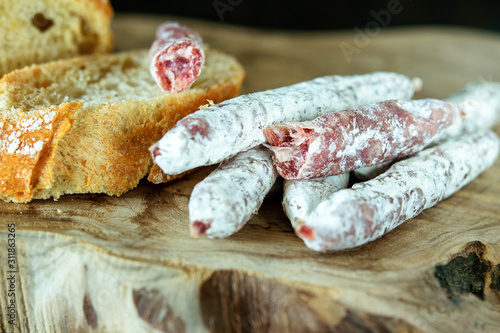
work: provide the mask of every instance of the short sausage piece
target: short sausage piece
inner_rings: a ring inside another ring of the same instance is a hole
[[[195,236],[205,234],[210,238],[225,238],[240,230],[244,225],[260,207],[266,195],[278,178],[278,174],[272,162],[272,153],[264,147],[257,147],[234,157],[224,162],[206,178],[195,186],[192,192],[189,204],[189,214],[191,234]]]
[[[167,174],[178,174],[196,167],[218,163],[235,155],[264,143],[265,139],[262,129],[282,122],[311,120],[327,112],[333,112],[390,99],[410,99],[421,82],[399,74],[386,72],[377,72],[365,75],[343,76],[327,76],[285,87],[240,96],[198,111],[182,119],[158,142],[150,148],[156,164]]]
[[[296,123],[286,123],[267,128],[263,131],[274,154],[274,161],[281,176],[286,179],[307,179],[323,177],[345,173],[359,168],[373,165],[418,152],[435,140],[444,129],[456,122],[462,122],[460,110],[449,103],[433,99],[406,101],[393,100],[359,107],[349,110],[326,114],[311,121]]]
[[[199,75],[201,71],[205,58],[203,48],[202,40],[199,34],[192,30],[175,22],[166,22],[158,27],[155,40],[150,49],[150,73],[163,90],[174,93],[183,91],[189,88]]]
[[[448,197],[470,182],[495,162],[499,152],[499,138],[490,130],[471,133],[455,138],[450,139],[432,148],[425,149],[414,156],[402,161],[396,162],[388,171],[369,181],[353,185],[351,189],[344,189],[334,193],[323,201],[309,214],[304,223],[296,228],[296,232],[304,241],[307,246],[316,251],[338,250],[356,247],[379,238],[405,221],[410,219]]]

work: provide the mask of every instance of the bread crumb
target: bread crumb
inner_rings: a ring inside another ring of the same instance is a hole
[[[205,109],[211,106],[215,105],[216,104],[212,101],[214,100],[207,99],[208,104],[201,105],[199,108],[199,110]]]

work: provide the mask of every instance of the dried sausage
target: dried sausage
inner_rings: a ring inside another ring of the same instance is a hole
[[[174,93],[183,91],[189,88],[199,75],[201,71],[205,58],[203,48],[202,40],[199,34],[192,30],[175,22],[166,22],[158,27],[155,40],[150,49],[150,73],[163,90]]]
[[[311,121],[296,123],[286,123],[267,128],[263,131],[274,154],[274,161],[281,176],[286,179],[308,179],[340,174],[364,167],[386,162],[392,159],[416,153],[435,140],[443,130],[456,122],[462,122],[460,110],[450,103],[432,99],[408,101],[393,100],[359,107],[354,109],[326,114]]]
[[[218,163],[238,153],[257,146],[265,142],[265,138],[262,132],[264,128],[286,121],[301,121],[313,119],[325,113],[338,111],[364,104],[378,102],[389,99],[410,99],[420,84],[418,79],[412,80],[400,74],[385,72],[378,72],[364,75],[344,76],[327,76],[285,87],[244,95],[198,111],[184,118],[158,142],[150,148],[155,162],[166,174],[177,174],[200,166]]]
[[[210,238],[225,238],[240,230],[244,225],[260,207],[266,195],[278,178],[278,174],[272,162],[272,153],[267,149],[261,146],[237,155],[224,162],[206,178],[195,186],[192,192],[189,204],[189,212],[191,235],[196,236],[205,234]]]
[[[296,232],[304,241],[307,246],[315,251],[338,250],[356,247],[380,237],[405,221],[414,217],[424,210],[436,205],[440,201],[447,198],[471,181],[494,163],[498,155],[500,140],[496,134],[489,130],[469,133],[459,137],[450,139],[432,148],[425,149],[414,156],[395,163],[388,171],[369,181],[355,184],[352,188],[337,191],[320,203],[307,217],[304,223],[296,228]]]

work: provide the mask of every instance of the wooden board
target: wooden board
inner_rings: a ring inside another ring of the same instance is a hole
[[[4,282],[0,292],[1,332],[10,332],[367,332],[494,332],[500,329],[500,166],[499,162],[452,197],[404,224],[381,239],[356,249],[326,254],[312,252],[295,236],[280,206],[279,197],[268,198],[259,212],[238,234],[225,240],[193,239],[189,237],[187,204],[192,187],[212,170],[209,166],[168,185],[152,185],[145,182],[119,198],[102,195],[67,195],[56,201],[37,201],[27,204],[0,203],[0,279]],[[362,44],[354,31],[308,33],[258,30],[180,19],[199,31],[212,46],[234,54],[248,71],[243,93],[273,88],[329,74],[348,74],[387,70],[423,78],[424,88],[416,97],[444,97],[468,82],[477,80],[500,81],[500,36],[482,31],[439,27],[387,29]],[[119,16],[114,21],[117,51],[150,46],[156,27],[165,17]],[[7,265],[8,224],[15,227],[15,273]],[[10,284],[7,279],[13,276],[15,325],[9,324]],[[341,50],[342,42],[358,48],[349,60]]]

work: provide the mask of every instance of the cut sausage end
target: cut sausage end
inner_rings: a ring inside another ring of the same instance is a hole
[[[280,125],[264,129],[263,132],[269,144],[265,145],[267,147],[274,153],[274,162],[280,175],[286,179],[295,179],[299,176],[300,170],[305,161],[309,146],[312,141],[314,141],[315,133],[313,129],[303,127],[296,124],[289,124],[285,125]]]
[[[155,159],[159,156],[161,155],[160,150],[160,148],[159,147],[155,145],[156,146],[152,146],[150,149],[153,159]]]
[[[315,230],[312,228],[304,224],[300,226],[296,229],[296,231],[297,235],[301,238],[305,240],[312,240],[316,237]]]
[[[197,236],[206,234],[207,231],[210,227],[210,225],[200,221],[194,221],[191,226],[192,232],[192,237],[196,238]]]
[[[175,93],[187,90],[198,77],[204,62],[204,54],[202,49],[196,41],[184,40],[180,40],[172,43],[164,49],[160,51],[154,56],[152,64],[152,73],[162,90]]]

